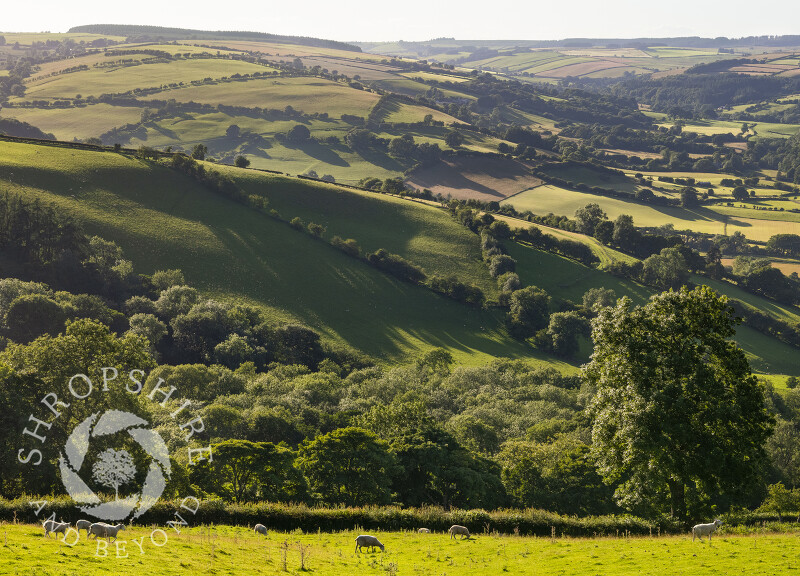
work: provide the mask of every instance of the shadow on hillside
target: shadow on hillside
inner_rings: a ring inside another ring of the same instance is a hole
[[[385,153],[374,150],[360,150],[354,150],[364,160],[379,167],[389,171],[403,172],[407,167]]]

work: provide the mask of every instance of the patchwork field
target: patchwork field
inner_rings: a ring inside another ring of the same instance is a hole
[[[90,571],[94,573],[109,572],[123,576],[151,573],[174,575],[187,573],[245,575],[265,572],[296,574],[310,573],[334,576],[353,574],[445,574],[494,575],[504,573],[526,575],[555,574],[586,575],[697,574],[790,575],[797,571],[796,534],[739,536],[719,535],[711,542],[692,542],[689,536],[576,539],[572,538],[542,538],[496,535],[480,535],[468,540],[452,540],[442,533],[381,532],[376,534],[385,546],[385,552],[354,552],[354,542],[359,530],[334,533],[270,532],[265,538],[244,527],[206,526],[183,529],[179,535],[170,529],[166,544],[157,548],[150,539],[152,528],[134,527],[125,533],[119,559],[113,542],[108,548],[108,557],[103,557],[94,541],[81,540],[72,547],[56,540],[43,538],[41,527],[32,525],[4,525],[1,529],[7,541],[0,549],[5,567],[11,574],[39,574],[43,576]],[[141,550],[132,540],[144,537]],[[165,543],[158,533],[153,539],[160,544]]]
[[[498,201],[527,189],[541,184],[541,180],[532,176],[525,165],[516,161],[502,158],[462,158],[443,161],[432,167],[417,170],[408,177],[407,182],[417,188],[428,188],[434,193],[461,199],[475,198],[486,201]]]
[[[671,222],[677,231],[686,229],[715,234],[731,234],[735,231],[739,231],[752,240],[765,241],[775,234],[784,233],[800,234],[800,221],[765,220],[754,217],[756,210],[747,210],[751,217],[731,216],[724,213],[727,208],[721,207],[701,207],[690,209],[685,208],[650,205],[629,202],[619,199],[568,190],[550,185],[544,185],[521,193],[503,202],[513,205],[519,211],[530,210],[536,214],[543,214],[551,213],[572,216],[576,210],[590,203],[598,203],[612,221],[621,214],[631,214],[637,226],[657,227]],[[776,214],[785,214],[778,212],[759,212],[757,216],[771,217]]]

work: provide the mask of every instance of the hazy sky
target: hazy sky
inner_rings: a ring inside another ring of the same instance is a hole
[[[37,0],[26,2],[4,0],[0,15],[0,31],[65,31],[75,25],[98,23],[141,24],[214,30],[244,30],[319,37],[341,40],[425,40],[437,37],[455,37],[461,39],[559,39],[567,37],[629,38],[697,35],[703,37],[800,34],[800,1],[796,0],[668,0],[664,1],[602,0],[500,0],[403,0],[388,2],[377,0],[301,0],[276,2],[268,0],[237,0],[233,2],[142,0],[127,2],[111,0]]]

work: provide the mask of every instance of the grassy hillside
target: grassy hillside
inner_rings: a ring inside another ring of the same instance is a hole
[[[264,307],[275,319],[300,320],[322,331],[326,336],[386,360],[396,360],[438,345],[449,349],[461,362],[474,363],[484,361],[490,356],[524,357],[544,361],[565,369],[572,369],[506,337],[496,313],[476,310],[438,296],[425,289],[401,283],[284,224],[213,194],[173,170],[111,153],[96,153],[12,143],[0,143],[0,182],[4,189],[49,201],[84,221],[88,231],[118,242],[143,274],[165,268],[183,268],[188,282],[219,298],[240,298]],[[424,236],[410,236],[407,243],[425,242]],[[424,233],[435,234],[436,226]]]
[[[287,178],[263,173],[219,167],[234,178],[248,193],[263,194],[284,220],[298,217],[306,223],[312,221],[327,227],[325,237],[337,236],[356,239],[363,250],[370,252],[383,248],[400,255],[423,268],[428,275],[456,276],[463,282],[476,284],[489,296],[495,296],[496,284],[482,261],[478,236],[456,222],[443,210],[429,205],[378,194],[340,188],[332,185]]]

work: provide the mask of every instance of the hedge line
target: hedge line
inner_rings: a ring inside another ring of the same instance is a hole
[[[213,524],[248,526],[261,523],[272,529],[283,531],[298,529],[308,532],[320,531],[329,532],[354,529],[391,531],[414,530],[424,526],[434,531],[444,532],[453,524],[465,525],[474,533],[493,531],[508,534],[550,536],[553,528],[558,536],[604,536],[626,533],[643,535],[653,533],[682,531],[682,526],[664,521],[658,523],[631,516],[569,517],[537,509],[488,511],[480,510],[456,510],[446,511],[439,507],[413,508],[385,507],[340,508],[318,508],[301,505],[273,503],[226,504],[218,500],[203,501],[196,515],[180,508],[180,501],[162,501],[155,504],[137,523],[163,525],[173,519],[177,510],[190,525]],[[12,500],[0,499],[0,521],[14,521],[36,523],[55,512],[57,518],[72,522],[84,517],[71,500],[61,497],[50,500],[38,518],[30,501],[48,497],[31,497]]]

